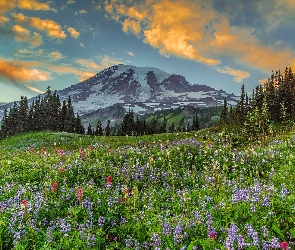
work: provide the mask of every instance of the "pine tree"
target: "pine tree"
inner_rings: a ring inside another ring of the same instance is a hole
[[[197,112],[193,118],[193,122],[191,128],[192,131],[198,131],[200,129],[199,120],[199,119]]]
[[[133,111],[128,110],[130,111],[129,112],[125,114],[124,118],[121,124],[121,129],[122,135],[133,135],[135,132],[135,126],[134,115]]]
[[[60,127],[59,130],[61,131],[65,131],[65,121],[67,113],[67,104],[65,100],[64,99],[62,106],[59,116],[59,122],[58,122]]]
[[[95,134],[95,135],[100,136],[104,135],[103,134],[103,129],[102,124],[100,120],[98,120],[96,125]]]
[[[227,118],[228,114],[227,116],[228,111],[227,108],[228,110],[227,105],[227,100],[225,96],[224,101],[223,107],[221,112],[219,124],[222,126],[224,126],[227,124],[227,120],[228,116]]]
[[[87,135],[93,135],[93,132],[91,124],[89,123],[87,130]]]
[[[4,113],[1,123],[0,137],[1,139],[7,137],[8,135],[8,112],[6,108],[4,111]]]
[[[21,98],[19,108],[18,122],[18,126],[17,131],[20,132],[27,132],[29,128],[28,119],[28,109],[29,109],[27,97],[21,96]]]
[[[74,133],[75,125],[75,117],[73,108],[71,100],[71,99],[70,95],[68,98],[67,107],[67,112],[65,118],[64,129],[65,131],[70,133]]]
[[[167,123],[167,121],[165,116],[164,114],[163,122],[160,128],[160,131],[158,132],[162,133],[166,133]]]
[[[85,134],[85,129],[81,122],[81,120],[79,114],[76,115],[75,124],[75,133],[80,134]]]
[[[110,136],[111,134],[110,121],[109,119],[107,122],[107,125],[105,129],[105,134],[106,136]]]

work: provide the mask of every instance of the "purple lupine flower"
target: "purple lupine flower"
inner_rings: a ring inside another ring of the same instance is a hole
[[[150,240],[150,246],[159,247],[160,247],[162,243],[161,240],[160,236],[159,235],[155,233]]]
[[[100,216],[98,220],[98,225],[99,227],[103,227],[105,223],[105,218],[102,216]]]
[[[172,234],[172,228],[169,222],[165,222],[165,224],[164,222],[162,226],[163,234],[164,236]]]

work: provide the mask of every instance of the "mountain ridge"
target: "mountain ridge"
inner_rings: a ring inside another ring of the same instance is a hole
[[[127,110],[132,107],[135,113],[143,114],[161,109],[176,108],[176,107],[190,105],[196,107],[206,107],[223,105],[224,97],[227,97],[227,104],[235,105],[240,98],[233,94],[229,94],[222,90],[217,90],[206,85],[192,84],[186,81],[185,77],[175,74],[171,74],[159,69],[152,67],[139,67],[130,65],[118,64],[105,69],[86,80],[57,91],[61,101],[66,100],[70,94],[75,113],[82,115],[117,104],[123,107]],[[0,107],[0,118],[4,109],[11,107],[13,102]],[[35,99],[31,97],[30,101]]]

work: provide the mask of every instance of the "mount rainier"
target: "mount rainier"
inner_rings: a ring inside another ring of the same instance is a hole
[[[74,111],[83,116],[115,105],[127,109],[131,109],[138,114],[144,114],[153,112],[157,110],[173,108],[189,105],[196,107],[205,107],[222,105],[225,97],[227,97],[227,104],[235,105],[240,98],[233,94],[229,94],[222,90],[217,90],[208,86],[188,83],[183,76],[167,73],[159,69],[151,67],[137,67],[129,65],[123,65],[119,64],[108,68],[98,73],[94,76],[86,80],[79,83],[58,91],[61,101],[65,100],[71,95]],[[12,106],[11,102],[0,107],[0,118],[2,119],[4,109]],[[33,98],[28,101],[32,102]]]

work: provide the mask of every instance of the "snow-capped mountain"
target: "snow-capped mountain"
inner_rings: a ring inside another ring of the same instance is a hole
[[[239,98],[232,94],[226,94],[223,90],[219,90],[203,85],[193,85],[187,82],[183,76],[170,74],[156,68],[150,67],[137,67],[129,65],[117,65],[106,69],[85,81],[79,83],[58,92],[62,100],[67,98],[70,94],[75,111],[83,114],[111,106],[115,104],[119,104],[127,108],[131,108],[136,112],[144,112],[148,109],[150,111],[165,108],[177,107],[182,105],[203,106],[208,106],[223,105],[225,95],[229,104],[235,105]]]
[[[62,101],[67,99],[70,94],[75,112],[83,115],[115,105],[123,107],[127,110],[132,109],[135,113],[142,114],[149,113],[163,109],[176,108],[180,106],[190,105],[197,107],[204,107],[222,105],[225,97],[227,97],[227,103],[232,105],[236,104],[239,98],[233,94],[229,94],[222,90],[217,90],[211,87],[204,85],[191,84],[187,82],[183,76],[167,73],[159,69],[151,67],[137,67],[129,65],[115,65],[104,70],[92,77],[84,81],[61,90],[57,91]],[[0,106],[0,119],[2,119],[4,109],[12,106],[12,103]],[[34,99],[32,98],[29,103]]]

